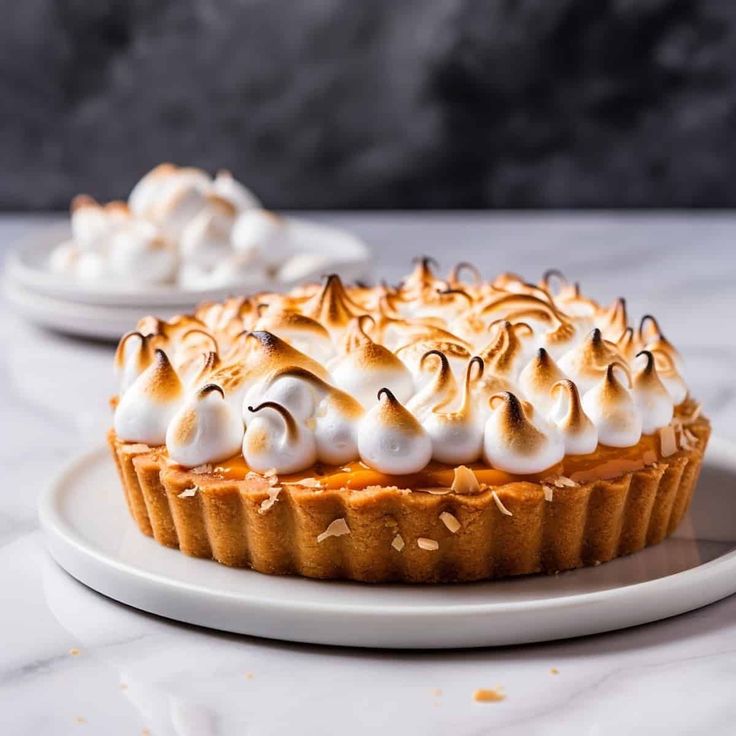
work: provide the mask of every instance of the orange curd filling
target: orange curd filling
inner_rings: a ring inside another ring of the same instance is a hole
[[[535,481],[562,475],[578,482],[609,479],[638,470],[660,459],[659,436],[655,435],[643,436],[638,444],[629,448],[616,448],[599,445],[593,453],[581,456],[566,456],[563,461],[539,473],[527,475],[510,474],[482,463],[473,463],[468,466],[473,470],[479,482],[490,486],[494,486],[520,480]],[[433,461],[420,472],[404,475],[388,475],[372,469],[359,460],[342,466],[317,465],[295,474],[279,474],[279,483],[296,483],[307,478],[319,480],[321,489],[347,489],[358,490],[373,486],[382,486],[414,489],[427,488],[448,488],[452,485],[455,467]],[[243,456],[239,455],[217,465],[216,474],[230,480],[242,480],[249,471]]]

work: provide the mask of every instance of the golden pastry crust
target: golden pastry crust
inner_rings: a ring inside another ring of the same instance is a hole
[[[141,531],[162,544],[196,557],[210,558],[229,566],[250,568],[263,573],[372,582],[444,583],[473,581],[542,572],[549,573],[602,563],[662,541],[675,530],[689,507],[710,432],[708,420],[698,416],[687,427],[695,440],[650,465],[616,478],[555,487],[539,482],[517,481],[463,495],[446,488],[441,493],[385,487],[333,490],[292,485],[271,486],[263,475],[244,480],[224,480],[213,473],[184,470],[169,463],[163,449],[122,442],[111,430],[108,437],[132,516]]]

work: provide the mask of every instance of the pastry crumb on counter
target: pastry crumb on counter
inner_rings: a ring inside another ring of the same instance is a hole
[[[79,656],[81,653],[80,649],[73,647],[68,650],[68,654],[71,656]]]
[[[506,696],[502,687],[498,686],[496,688],[486,689],[476,689],[473,694],[473,698],[475,702],[499,702],[505,700]]]
[[[559,670],[555,667],[551,667],[549,671],[551,675],[557,675],[559,674]]]

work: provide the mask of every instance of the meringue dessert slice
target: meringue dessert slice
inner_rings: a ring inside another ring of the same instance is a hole
[[[189,290],[223,289],[231,286],[258,291],[265,284],[287,284],[349,265],[351,256],[335,248],[325,248],[319,237],[319,227],[281,216],[265,208],[252,192],[224,169],[212,177],[202,169],[165,163],[157,166],[136,183],[127,200],[102,204],[86,194],[73,198],[70,209],[71,237],[53,248],[46,261],[46,270],[62,279],[123,289],[173,287]]]
[[[485,282],[477,269],[463,264],[441,278],[430,259],[421,259],[399,286],[344,285],[334,274],[283,293],[259,293],[201,305],[194,313],[167,321],[147,316],[121,338],[114,363],[120,383],[109,440],[132,516],[142,532],[187,554],[266,573],[364,581],[457,582],[563,570],[607,561],[657,543],[673,532],[688,508],[711,429],[681,376],[684,362],[651,315],[631,327],[623,298],[603,307],[552,271],[535,284],[508,273]],[[191,171],[180,172],[180,182],[167,182],[174,170],[166,169],[143,181],[134,196],[133,216],[148,211],[152,200],[180,197],[196,210],[194,194],[206,181]],[[223,205],[216,221],[200,209],[187,246],[198,258],[219,250],[231,208]],[[88,249],[105,234],[98,206],[84,200],[77,206],[92,208],[76,221]],[[217,196],[250,202],[224,174]],[[240,233],[242,254],[256,252],[245,236],[277,226],[261,222]]]

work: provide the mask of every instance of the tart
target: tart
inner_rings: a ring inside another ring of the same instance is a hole
[[[187,554],[265,573],[374,582],[462,582],[541,572],[550,573],[605,562],[659,542],[673,532],[689,507],[711,428],[682,380],[682,360],[650,314],[631,328],[623,299],[603,307],[553,271],[533,285],[510,273],[485,282],[475,268],[463,263],[442,279],[423,258],[399,286],[344,286],[336,276],[283,293],[264,293],[201,305],[194,313],[165,321],[148,316],[121,340],[115,357],[121,392],[113,399],[114,423],[108,438],[131,515],[142,532]]]

